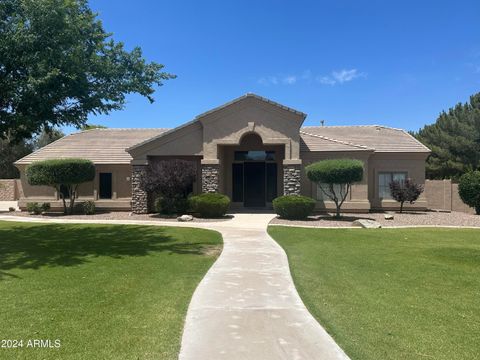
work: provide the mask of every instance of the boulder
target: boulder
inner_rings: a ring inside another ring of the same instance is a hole
[[[191,215],[184,215],[177,217],[177,221],[184,222],[192,221],[193,220],[193,216]]]
[[[394,215],[392,214],[386,213],[388,214],[384,214],[384,219],[387,220],[394,220]]]
[[[352,225],[364,228],[381,228],[381,224],[376,221],[372,220],[364,219],[359,219],[354,221],[353,221]]]

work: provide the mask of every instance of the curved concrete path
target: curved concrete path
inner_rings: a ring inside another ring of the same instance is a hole
[[[220,256],[196,289],[188,309],[179,358],[183,360],[247,359],[252,360],[285,359],[285,360],[304,359],[312,360],[349,359],[346,355],[306,309],[297,292],[290,274],[287,257],[284,251],[265,231],[274,214],[236,214],[233,220],[229,221],[205,223],[183,223],[140,221],[36,219],[22,217],[0,216],[0,220],[72,223],[118,223],[125,224],[198,227],[219,231],[223,236],[224,248]]]

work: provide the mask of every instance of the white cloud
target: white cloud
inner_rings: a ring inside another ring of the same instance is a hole
[[[314,76],[311,70],[305,70],[301,75],[271,76],[261,77],[257,82],[262,85],[266,86],[275,85],[293,85],[301,81],[306,82],[316,81],[321,84],[332,86],[338,84],[343,84],[354,80],[361,77],[366,77],[366,73],[360,72],[354,68],[352,69],[333,70],[329,75],[324,75]]]
[[[366,73],[361,73],[356,69],[343,69],[341,70],[332,71],[330,75],[317,77],[317,81],[318,81],[322,84],[329,85],[342,84],[353,80],[360,77],[366,77]]]
[[[297,79],[297,77],[293,75],[289,75],[289,76],[284,77],[282,81],[285,84],[292,85],[296,83]]]

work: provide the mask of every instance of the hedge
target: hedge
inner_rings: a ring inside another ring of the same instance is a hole
[[[229,208],[231,202],[229,197],[225,195],[216,193],[205,193],[196,195],[189,198],[190,206],[194,213],[198,213],[200,217],[209,218],[216,218],[224,216],[227,212]]]

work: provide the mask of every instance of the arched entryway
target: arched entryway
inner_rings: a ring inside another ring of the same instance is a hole
[[[284,157],[284,145],[277,145],[263,144],[262,139],[259,135],[253,132],[249,132],[242,137],[239,145],[229,146],[223,146],[220,152],[223,173],[224,175],[224,190],[231,198],[233,203],[239,206],[258,208],[262,208],[270,206],[273,199],[282,193],[281,170]]]

